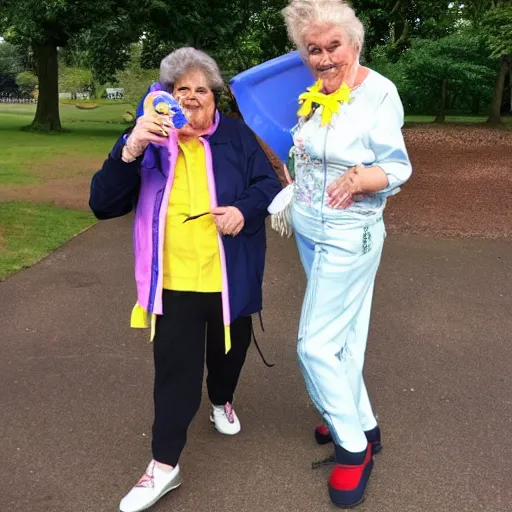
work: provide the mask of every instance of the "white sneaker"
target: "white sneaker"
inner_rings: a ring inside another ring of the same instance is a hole
[[[240,432],[241,428],[240,422],[231,404],[228,402],[223,406],[216,406],[212,405],[210,416],[210,421],[215,424],[215,427],[220,433],[228,435],[234,435]]]
[[[133,489],[120,501],[120,512],[138,512],[145,511],[171,490],[175,489],[181,485],[181,476],[178,464],[172,471],[167,472],[157,467],[154,460],[152,460],[145,473]]]

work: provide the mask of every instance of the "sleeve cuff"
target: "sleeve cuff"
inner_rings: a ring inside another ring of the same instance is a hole
[[[396,194],[400,191],[399,187],[409,179],[412,173],[412,168],[410,164],[406,163],[390,162],[386,163],[376,163],[385,173],[388,179],[388,186],[378,192],[378,194],[388,196]]]

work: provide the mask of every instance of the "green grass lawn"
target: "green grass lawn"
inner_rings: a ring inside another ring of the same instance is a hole
[[[62,126],[67,132],[55,135],[25,132],[22,128],[30,124],[35,114],[35,105],[22,105],[0,104],[0,194],[2,187],[13,186],[32,188],[44,182],[47,176],[65,178],[85,171],[90,172],[91,162],[99,167],[119,135],[127,126],[123,118],[128,106],[106,104],[92,110],[81,110],[72,105],[60,105]],[[10,274],[33,264],[60,246],[75,235],[95,222],[92,213],[61,208],[48,204],[38,204],[21,201],[0,201],[0,281]]]
[[[67,104],[60,104],[60,117],[64,128],[72,129],[72,126],[65,126],[71,123],[90,123],[92,122],[121,124],[124,123],[123,116],[127,110],[130,110],[130,106],[126,104],[112,104],[100,104],[97,108],[88,110],[80,109],[73,105]],[[27,125],[32,121],[36,110],[36,104],[14,104],[0,103],[0,114],[24,118]]]
[[[90,213],[63,209],[47,204],[37,204],[14,201],[0,202],[0,282],[12,273],[34,264],[42,258],[59,247],[65,242],[94,223],[94,216]]]
[[[21,190],[22,195],[51,179],[72,179],[78,175],[87,178],[93,169],[98,168],[117,138],[126,126],[123,116],[130,107],[124,104],[100,103],[97,109],[81,110],[70,104],[60,104],[62,126],[67,132],[55,135],[25,132],[21,129],[30,124],[35,114],[35,105],[22,105],[0,104],[0,191],[16,187]],[[59,208],[51,204],[38,204],[26,201],[25,196],[15,201],[6,199],[2,200],[0,194],[0,280],[5,279],[9,274],[32,264],[57,248],[76,234],[95,222],[91,213]],[[485,122],[485,117],[447,116],[447,122]],[[406,121],[412,123],[433,121],[433,116],[407,116]],[[504,118],[508,125],[512,126],[512,118]]]
[[[127,105],[102,105],[93,110],[80,110],[70,105],[61,105],[61,118],[63,126],[69,132],[53,135],[23,132],[21,129],[32,121],[35,111],[35,105],[22,105],[0,104],[0,185],[39,183],[43,179],[41,175],[46,162],[64,157],[101,158],[106,155],[117,137],[127,126],[122,117]]]

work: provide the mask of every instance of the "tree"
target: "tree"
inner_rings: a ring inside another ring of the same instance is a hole
[[[23,71],[23,59],[20,50],[16,46],[11,44],[7,42],[0,42],[0,72],[8,74],[15,75]]]
[[[116,81],[124,90],[124,98],[131,106],[135,108],[140,100],[147,90],[150,84],[158,80],[159,74],[159,69],[144,69],[141,65],[141,58],[142,46],[139,42],[132,45],[130,61],[124,70],[118,72],[116,76]]]
[[[436,112],[436,122],[444,122],[448,106],[455,104],[461,100],[468,106],[472,100],[476,99],[480,102],[489,98],[491,94],[491,86],[493,74],[493,62],[486,57],[482,39],[467,30],[462,30],[438,40],[415,40],[400,60],[401,82],[396,85],[405,89],[407,101],[415,103],[416,110],[420,107],[425,111]]]
[[[218,45],[224,47],[228,41],[232,43],[237,34],[243,30],[255,9],[256,0],[232,0],[228,2],[220,2],[216,0],[195,0],[192,5],[186,2],[171,3],[154,1],[148,8],[148,31],[158,35],[162,41],[175,43],[179,45],[190,45],[197,48],[210,49]]]
[[[63,0],[2,0],[1,5],[0,27],[5,39],[33,50],[39,82],[39,94],[36,114],[31,128],[35,130],[50,131],[57,131],[61,129],[58,104],[58,48],[67,46],[70,41],[84,32],[89,32],[91,46],[95,55],[95,70],[100,76],[112,75],[125,63],[129,56],[129,44],[139,37],[139,29],[149,3],[156,0]]]
[[[148,15],[149,19],[146,29],[143,43],[141,67],[153,68],[158,67],[162,58],[175,48],[185,45],[190,45],[205,51],[215,58],[225,75],[231,75],[265,60],[275,57],[287,51],[289,45],[283,18],[280,11],[287,4],[287,0],[233,0],[229,2],[220,2],[216,0],[197,0],[192,7],[184,2],[172,6],[163,2],[153,4]],[[172,27],[168,22],[173,19]]]
[[[444,37],[455,30],[454,20],[457,15],[457,8],[451,0],[352,0],[351,3],[365,26],[366,42],[363,57],[364,61],[371,62],[372,57],[371,52],[376,46],[386,46],[388,58],[396,62],[411,44],[414,39],[431,39]]]
[[[66,92],[71,93],[73,99],[75,100],[78,93],[90,92],[94,89],[94,82],[92,73],[90,69],[86,69],[70,67],[61,67],[59,75],[59,86],[62,92]]]
[[[28,96],[32,96],[34,92],[38,85],[38,78],[32,72],[28,71],[24,71],[16,75],[16,82],[22,94]]]
[[[512,69],[512,7],[509,0],[459,0],[460,11],[464,19],[468,21],[477,33],[482,35],[487,45],[486,51],[493,56],[498,58],[497,72],[495,78],[495,84],[494,93],[489,112],[488,122],[494,124],[501,123],[501,107],[503,100],[504,87],[506,76]]]
[[[244,24],[234,35],[232,39],[228,39],[223,48],[214,48],[210,50],[219,63],[225,74],[231,77],[246,69],[290,51],[292,47],[289,41],[281,11],[286,4],[286,0],[263,0],[254,10]]]
[[[492,56],[498,58],[500,62],[496,80],[495,90],[493,100],[491,104],[488,121],[489,123],[496,124],[501,122],[501,108],[503,97],[506,75],[512,72],[512,7],[499,7],[488,11],[483,17],[481,25],[484,31],[484,36]]]

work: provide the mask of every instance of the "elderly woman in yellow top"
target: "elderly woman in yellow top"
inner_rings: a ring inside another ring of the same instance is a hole
[[[374,283],[386,234],[383,219],[386,201],[411,176],[411,167],[402,135],[403,108],[395,86],[389,80],[359,63],[364,34],[363,26],[350,6],[339,0],[292,0],[283,12],[290,37],[317,79],[316,84],[300,96],[299,122],[292,131],[294,145],[290,154],[290,173],[294,179],[291,218],[300,256],[308,278],[298,337],[298,355],[309,393],[325,422],[315,433],[319,443],[334,441],[336,464],[329,481],[330,498],[339,507],[352,507],[361,502],[373,465],[373,454],[380,450],[380,433],[363,379],[363,369]]]
[[[238,434],[241,426],[232,406],[233,397],[251,338],[251,315],[262,309],[262,284],[266,246],[265,221],[268,206],[281,187],[276,175],[254,135],[243,122],[219,114],[216,105],[224,85],[215,60],[194,48],[181,48],[168,55],[161,63],[160,82],[150,88],[151,93],[170,92],[181,104],[188,121],[184,126],[175,122],[177,117],[158,116],[153,110],[151,101],[142,101],[146,108],[135,127],[119,139],[99,172],[94,176],[91,187],[90,206],[98,218],[106,219],[128,214],[135,203],[134,244],[138,301],[132,316],[133,326],[143,326],[156,318],[154,338],[154,396],[155,416],[153,425],[152,460],[139,482],[121,501],[120,512],[136,512],[145,510],[181,483],[179,459],[186,442],[188,428],[200,404],[205,357],[208,370],[207,385],[211,406],[210,419],[220,433],[231,435]]]

